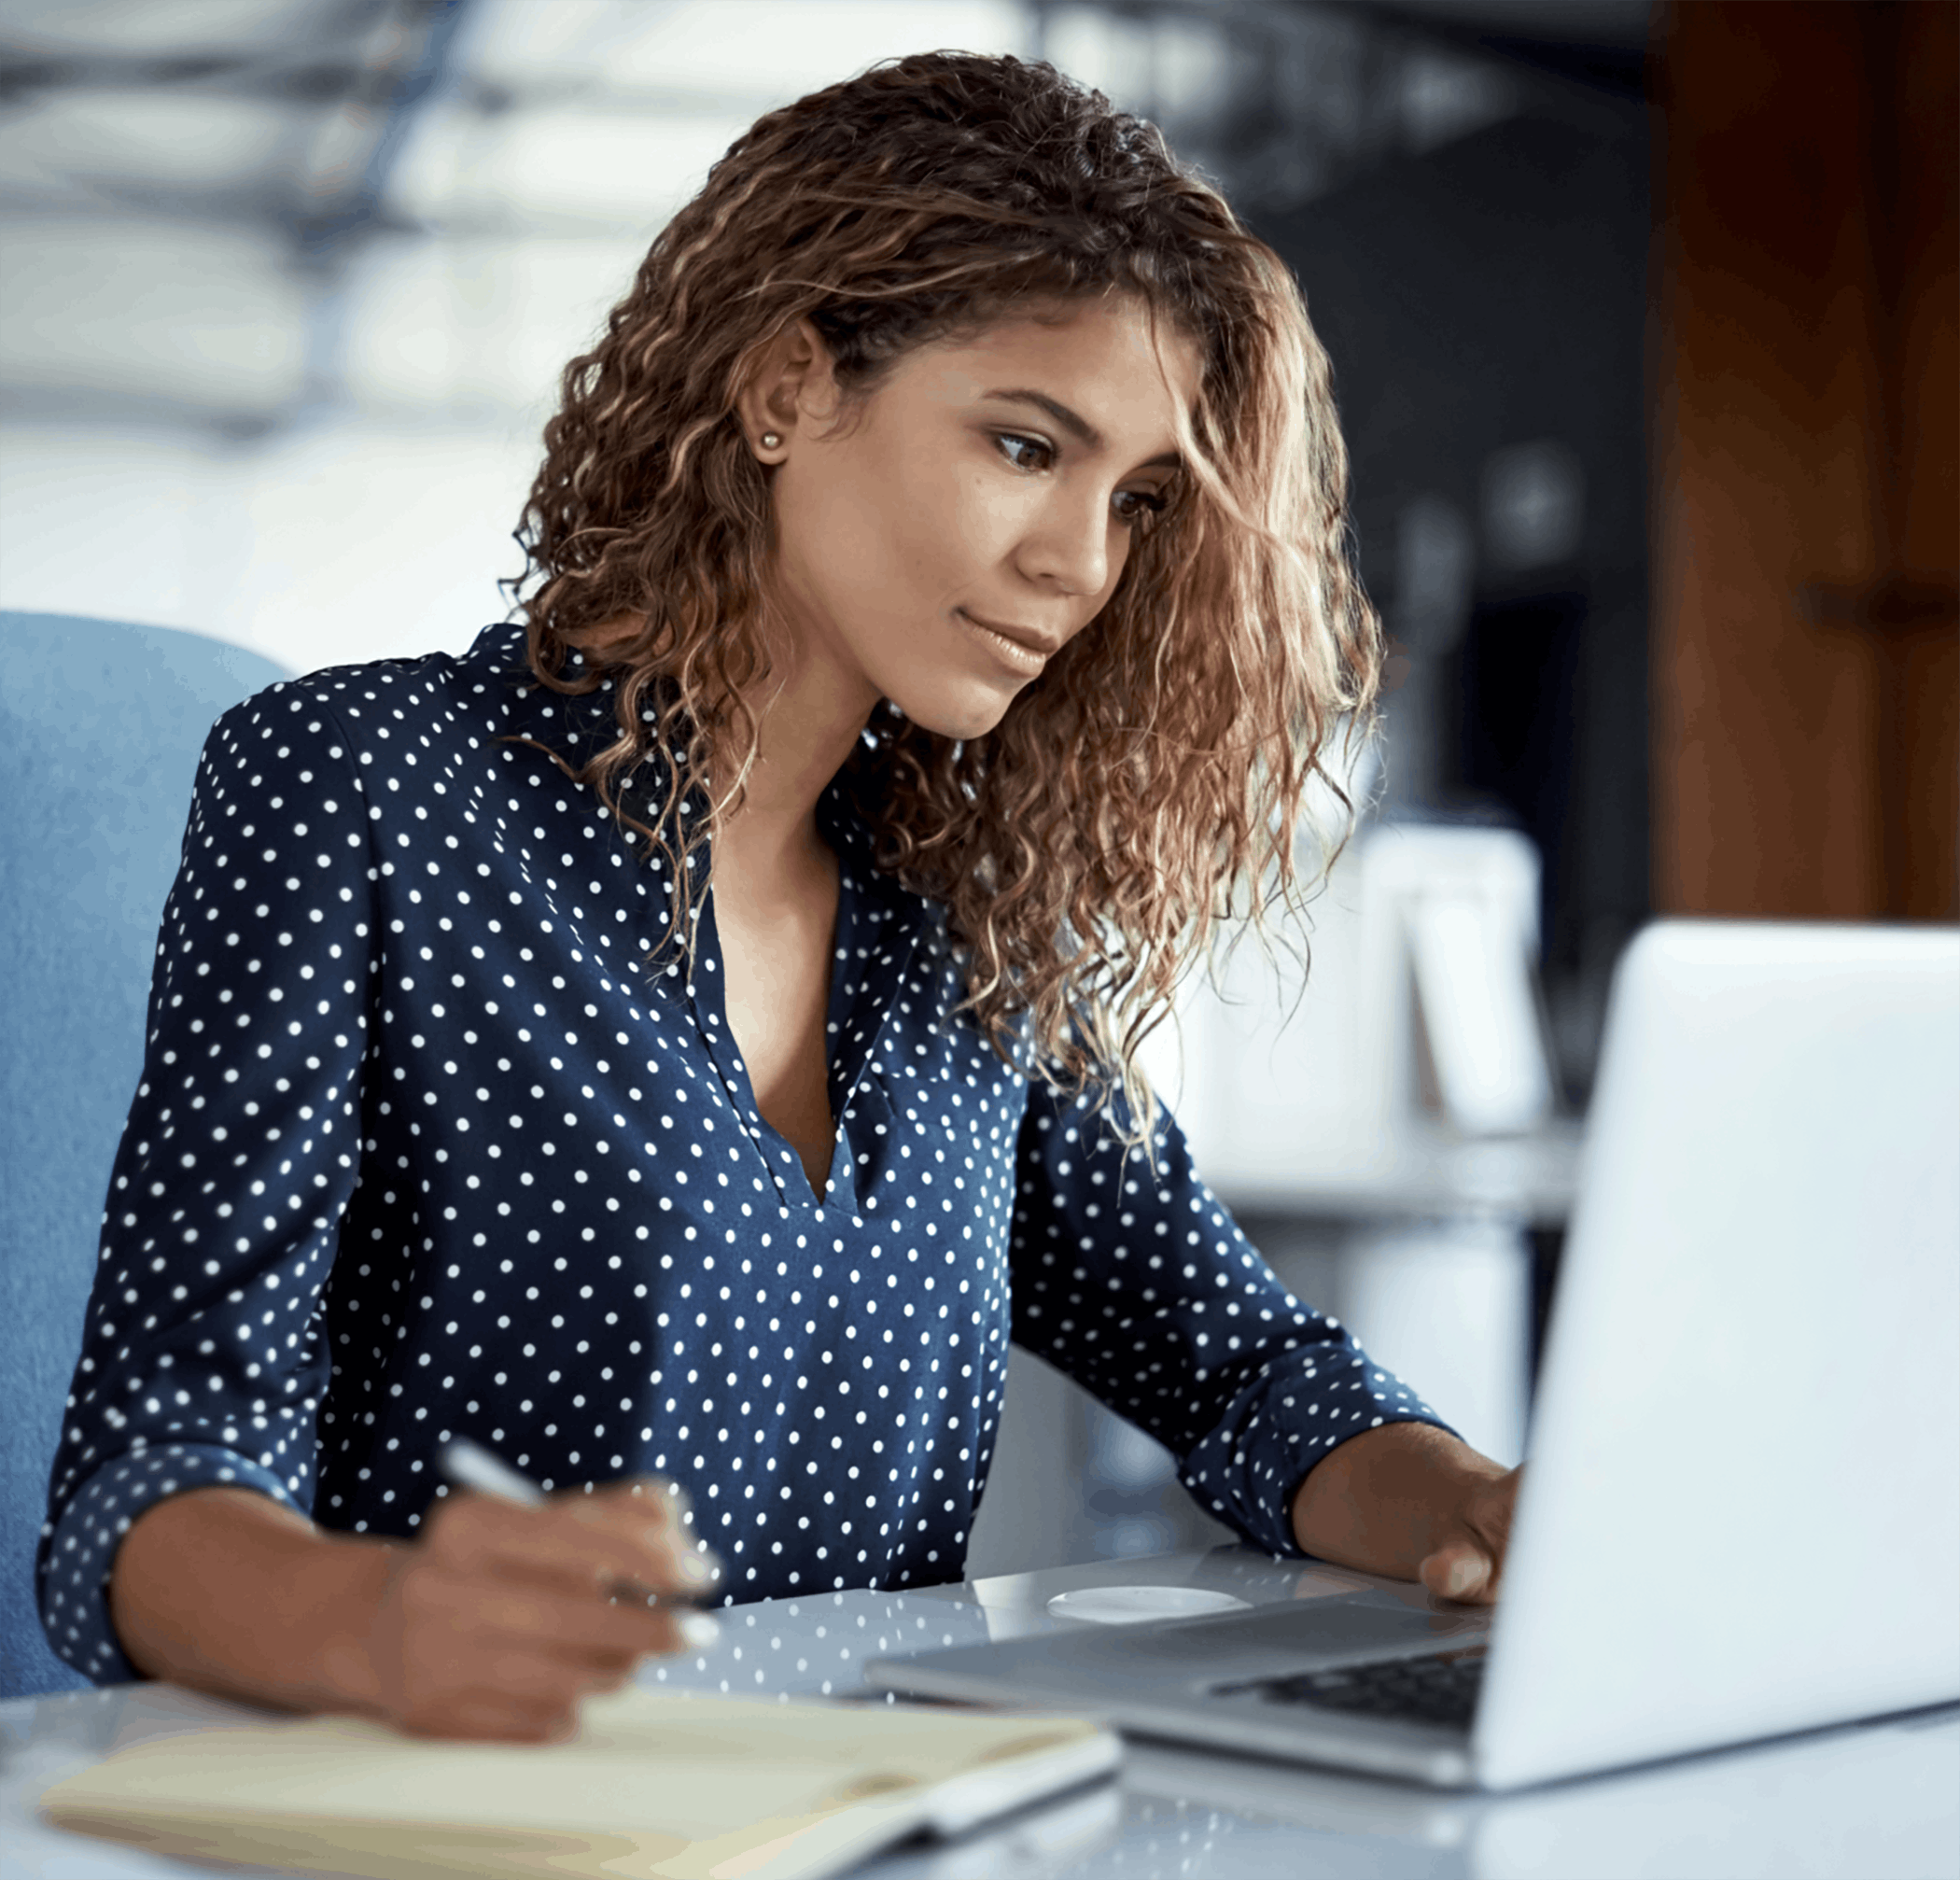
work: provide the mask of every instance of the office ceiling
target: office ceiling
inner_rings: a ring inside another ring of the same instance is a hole
[[[1113,0],[1108,5],[970,0],[0,0],[0,180],[19,207],[195,208],[207,215],[278,220],[315,243],[382,208],[389,171],[417,114],[448,102],[515,119],[528,157],[567,133],[558,168],[581,170],[574,117],[665,118],[670,124],[748,114],[803,89],[812,69],[845,70],[926,33],[937,44],[997,44],[1033,37],[1064,53],[1100,37],[1139,43],[1130,65],[1190,68],[1155,105],[1220,89],[1221,47],[1303,45],[1337,68],[1337,45],[1389,25],[1432,29],[1440,43],[1547,56],[1576,49],[1636,57],[1645,41],[1649,0]]]
[[[1250,205],[1301,202],[1396,151],[1432,147],[1519,108],[1518,51],[1639,60],[1647,0],[0,0],[0,238],[8,249],[0,305],[0,409],[105,409],[143,403],[247,430],[278,423],[359,381],[368,306],[348,302],[429,269],[439,242],[453,271],[457,244],[555,245],[550,269],[505,266],[505,280],[609,279],[759,111],[891,52],[949,43],[1043,54],[1165,122],[1175,143]],[[389,338],[360,396],[432,379]],[[493,371],[472,396],[501,399]]]

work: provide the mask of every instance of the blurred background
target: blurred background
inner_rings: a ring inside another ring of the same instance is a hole
[[[1520,1454],[1614,961],[1654,912],[1952,919],[1960,914],[1960,640],[1955,638],[1955,6],[1648,0],[0,0],[0,607],[181,626],[267,655],[287,669],[466,646],[522,565],[511,539],[560,367],[589,342],[660,224],[757,113],[889,55],[946,45],[1044,57],[1158,122],[1295,267],[1337,369],[1364,576],[1398,644],[1381,747],[1355,773],[1373,807],[1313,912],[1311,982],[1244,948],[1192,991],[1154,1061],[1212,1182],[1291,1284],[1335,1312],[1491,1454]],[[1021,1356],[973,1567],[981,1573],[1220,1537],[1174,1486],[1162,1451]]]

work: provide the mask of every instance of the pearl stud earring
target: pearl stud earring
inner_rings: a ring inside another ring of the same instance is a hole
[[[761,434],[760,442],[763,447],[774,449],[781,444],[781,437],[774,431],[765,431]]]

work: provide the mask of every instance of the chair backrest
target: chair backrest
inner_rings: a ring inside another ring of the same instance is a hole
[[[231,704],[286,675],[266,658],[183,631],[61,615],[0,612],[0,1699],[84,1684],[47,1649],[33,1600],[33,1563],[63,1410],[79,1343],[111,1163],[141,1065],[147,989],[162,904],[175,870],[197,755],[213,719]]]

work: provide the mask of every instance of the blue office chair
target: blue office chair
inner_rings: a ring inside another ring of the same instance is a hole
[[[78,1350],[109,1171],[141,1064],[148,980],[161,909],[177,861],[197,754],[215,716],[285,674],[268,660],[189,632],[62,615],[0,612],[0,1699],[84,1686],[47,1648],[33,1599],[33,1564],[65,1397]]]

